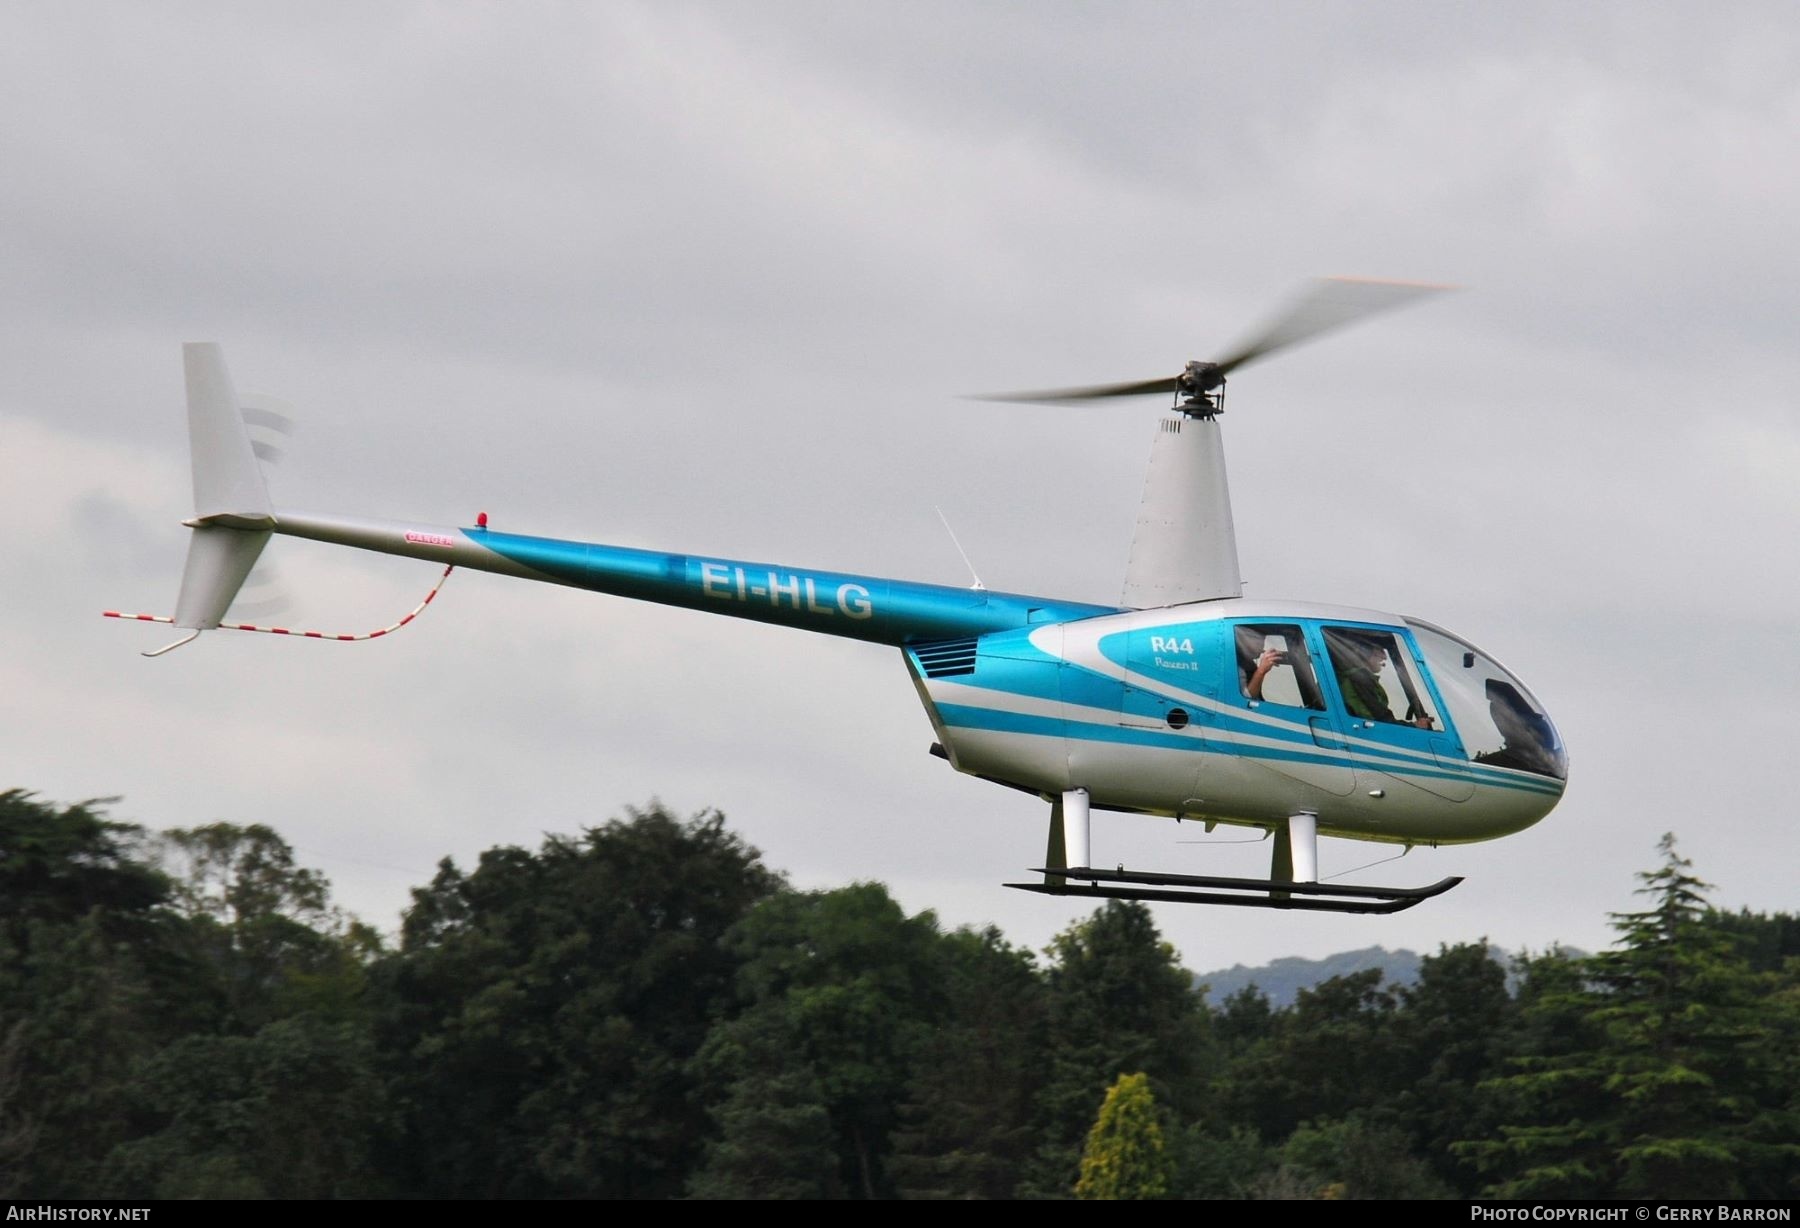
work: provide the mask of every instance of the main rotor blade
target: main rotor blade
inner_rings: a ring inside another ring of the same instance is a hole
[[[1044,390],[999,393],[975,394],[968,399],[1002,402],[1042,403],[1093,400],[1158,393],[1172,396],[1179,386],[1179,375],[1163,379]]]
[[[1311,339],[1373,315],[1454,287],[1426,283],[1352,278],[1322,278],[1310,284],[1290,305],[1248,340],[1240,343],[1214,364],[1190,364],[1186,373],[1161,379],[1017,392],[976,394],[968,399],[1004,402],[1052,403],[1088,401],[1153,394],[1171,395],[1181,391],[1193,396],[1215,389],[1230,372],[1275,351]]]
[[[1430,294],[1446,291],[1453,287],[1425,283],[1347,278],[1324,278],[1317,281],[1255,335],[1242,342],[1216,362],[1221,376],[1275,351],[1308,340],[1380,312],[1390,310]]]

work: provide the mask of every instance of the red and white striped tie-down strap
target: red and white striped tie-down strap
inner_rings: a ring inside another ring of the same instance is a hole
[[[217,628],[343,642],[361,642],[385,636],[406,626],[429,606],[453,570],[455,565],[448,565],[430,590],[414,608],[394,623],[372,631],[361,633],[338,633],[239,623],[221,622]],[[103,612],[103,617],[168,624],[173,622],[172,617],[140,613],[130,614],[111,610]],[[145,655],[150,657],[169,650],[165,648]],[[183,640],[170,648],[189,641]]]

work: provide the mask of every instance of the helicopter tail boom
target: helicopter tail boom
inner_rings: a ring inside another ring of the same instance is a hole
[[[1117,612],[1113,607],[784,566],[489,531],[484,513],[475,527],[457,528],[274,509],[245,419],[260,412],[236,390],[218,343],[186,343],[184,358],[194,499],[190,546],[174,616],[107,614],[174,625],[191,632],[186,638],[148,655],[158,655],[220,625],[271,536],[280,534],[809,630],[894,645],[977,636],[991,631]],[[321,634],[306,637],[354,641],[372,636]],[[233,622],[237,630],[267,629]]]
[[[1033,597],[770,564],[502,533],[485,527],[451,528],[280,510],[274,516],[274,533],[585,589],[635,599],[892,645],[981,634],[1041,622],[1115,613],[1115,608]]]

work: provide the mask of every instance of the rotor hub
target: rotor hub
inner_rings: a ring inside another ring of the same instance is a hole
[[[1177,410],[1187,417],[1209,419],[1223,412],[1223,392],[1226,381],[1220,364],[1212,362],[1189,361],[1176,381]]]

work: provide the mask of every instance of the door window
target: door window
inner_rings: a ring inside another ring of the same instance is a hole
[[[1428,691],[1421,683],[1399,638],[1392,630],[1326,626],[1322,632],[1334,676],[1346,709],[1354,720],[1435,730],[1443,728]]]
[[[1233,637],[1240,694],[1253,706],[1266,703],[1323,711],[1324,704],[1302,630],[1298,624],[1258,624],[1235,625]]]

